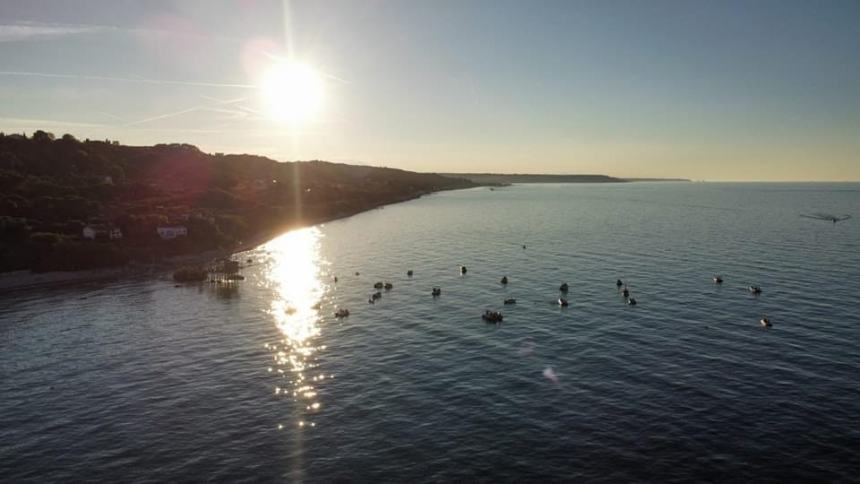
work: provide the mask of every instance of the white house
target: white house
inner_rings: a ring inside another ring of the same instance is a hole
[[[122,238],[123,236],[120,228],[118,227],[102,224],[96,224],[92,225],[88,225],[83,228],[82,233],[83,238],[91,240],[95,240],[98,238],[105,238],[111,240],[117,240]]]
[[[187,236],[187,228],[184,226],[164,226],[160,227],[157,227],[157,232],[160,237],[165,240],[174,239],[181,236]]]

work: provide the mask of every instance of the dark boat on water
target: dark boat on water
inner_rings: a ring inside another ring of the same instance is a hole
[[[496,311],[486,310],[484,314],[483,313],[482,318],[485,322],[492,323],[499,323],[503,321],[503,316],[500,312]]]

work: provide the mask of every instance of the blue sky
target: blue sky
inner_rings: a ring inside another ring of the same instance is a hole
[[[860,180],[860,2],[754,1],[745,2],[667,1],[292,1],[1,1],[0,6],[0,131],[15,132],[43,129],[85,137],[118,139],[124,143],[189,142],[206,151],[260,153],[280,160],[323,159],[432,171],[591,173],[645,177],[680,177],[715,180]],[[262,114],[268,101],[259,97],[260,72],[271,59],[284,57],[306,63],[323,75],[325,102],[313,120],[283,124]]]

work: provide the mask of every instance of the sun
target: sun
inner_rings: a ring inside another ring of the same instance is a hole
[[[286,60],[277,60],[263,74],[260,88],[263,106],[268,116],[275,120],[292,124],[305,123],[312,120],[321,110],[324,98],[324,79],[318,72],[307,64]]]

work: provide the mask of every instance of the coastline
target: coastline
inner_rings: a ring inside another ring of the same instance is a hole
[[[69,286],[78,283],[88,283],[150,273],[161,273],[172,270],[182,265],[204,264],[220,258],[228,257],[254,249],[283,233],[350,217],[379,208],[418,199],[426,195],[447,191],[477,188],[477,187],[444,188],[429,192],[424,192],[374,205],[292,224],[287,224],[268,230],[254,234],[247,240],[228,248],[217,250],[209,250],[197,253],[165,258],[155,262],[145,263],[130,263],[119,267],[73,271],[52,271],[38,273],[24,270],[0,273],[0,298],[16,292]]]

